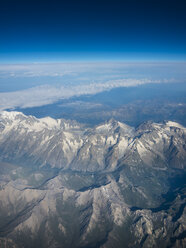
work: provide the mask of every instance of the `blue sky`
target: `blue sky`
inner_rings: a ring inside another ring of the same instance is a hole
[[[186,76],[186,0],[180,0],[70,0],[66,1],[60,0],[2,0],[0,6],[0,110],[8,108],[41,106],[55,102],[61,99],[79,95],[93,94],[119,87],[131,87],[149,83],[180,83],[185,82]]]
[[[129,0],[117,0],[113,1],[105,0],[75,0],[64,1],[62,0],[55,0],[51,1],[47,0],[8,0],[1,1],[0,12],[0,63],[33,62],[72,61],[77,61],[124,60],[128,61],[137,60],[186,60],[186,4],[185,0]]]

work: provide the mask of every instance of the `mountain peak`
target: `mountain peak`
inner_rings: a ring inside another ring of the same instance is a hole
[[[2,111],[1,110],[0,115],[2,118],[7,118],[11,120],[13,120],[18,116],[22,116],[26,117],[22,112],[12,111]]]
[[[176,122],[171,121],[167,121],[166,124],[166,125],[170,127],[174,127],[186,130],[186,128],[184,127],[180,124]]]

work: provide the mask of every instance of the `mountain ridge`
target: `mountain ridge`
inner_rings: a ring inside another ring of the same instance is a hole
[[[92,162],[101,168],[105,168],[104,161],[105,156],[110,155],[110,161],[117,155],[119,160],[123,155],[128,156],[132,150],[132,152],[137,154],[140,158],[145,157],[145,153],[148,153],[152,146],[170,146],[172,145],[175,150],[179,145],[179,154],[180,150],[184,155],[184,144],[178,138],[179,135],[185,137],[186,129],[182,126],[180,124],[168,121],[166,124],[149,123],[145,123],[141,125],[136,129],[117,121],[111,120],[92,129],[84,127],[76,122],[63,120],[64,119],[56,120],[49,117],[38,119],[32,116],[26,116],[18,112],[11,112],[9,113],[4,111],[0,114],[1,130],[0,148],[3,141],[3,146],[1,149],[1,159],[3,160],[3,154],[7,144],[11,145],[11,146],[15,153],[17,144],[22,147],[21,156],[19,150],[18,153],[19,157],[27,157],[31,154],[36,158],[40,149],[41,155],[42,165],[47,163],[54,167],[58,164],[58,168],[77,167],[78,159],[79,158],[83,164],[86,159],[90,160],[90,156],[97,160]],[[157,148],[155,152],[157,157],[160,154]],[[44,162],[44,154],[49,157]],[[8,139],[12,139],[12,141],[7,143],[6,140]],[[111,167],[115,168],[117,166],[112,163]],[[55,161],[51,158],[55,155]],[[11,154],[13,155],[16,161],[16,155]],[[6,147],[11,151],[11,148]],[[66,165],[62,162],[65,161]],[[163,150],[160,151],[162,154]],[[95,154],[92,156],[91,153]],[[75,160],[73,165],[74,158]]]

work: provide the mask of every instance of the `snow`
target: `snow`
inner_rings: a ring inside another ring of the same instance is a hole
[[[186,128],[181,125],[178,123],[171,121],[169,121],[165,124],[169,127],[174,127],[179,128],[185,130],[186,130]]]
[[[60,123],[61,125],[60,120],[56,120],[50,117],[45,117],[38,120],[40,121],[40,122],[45,125],[49,128],[60,128]]]
[[[112,145],[116,144],[118,136],[117,136],[114,138],[113,136],[109,136],[107,139],[106,143],[108,144],[106,145]]]
[[[96,130],[101,131],[109,131],[112,127],[113,126],[109,123],[107,124],[101,125],[97,127],[96,126]]]
[[[7,111],[1,111],[0,114],[2,117],[3,118],[7,118],[11,120],[15,120],[15,119],[18,115],[22,115],[22,116],[26,117],[23,113],[14,111],[9,112]]]
[[[141,143],[138,139],[137,148],[138,152],[140,156],[140,157],[144,155],[143,154],[147,151],[145,147],[142,143],[142,141]]]
[[[129,126],[123,123],[119,122],[118,123],[121,128],[125,130],[129,130],[134,129]]]
[[[64,131],[63,133],[67,140],[68,139],[69,140],[74,138],[72,134],[72,133]]]
[[[56,120],[50,117],[46,117],[44,118],[38,119],[32,116],[25,116],[23,113],[14,111],[9,112],[7,111],[2,111],[1,113],[0,111],[0,116],[1,120],[6,119],[10,120],[9,121],[6,125],[6,129],[4,130],[4,134],[5,133],[11,129],[13,128],[17,128],[20,126],[23,128],[27,129],[27,131],[34,131],[38,132],[43,130],[44,128],[51,129],[56,129],[54,128],[60,129],[61,121],[62,120]],[[25,118],[19,118],[21,116]]]
[[[119,142],[118,144],[119,154],[119,158],[121,158],[124,154],[124,153],[126,150],[128,146],[128,140],[126,138],[122,137]]]

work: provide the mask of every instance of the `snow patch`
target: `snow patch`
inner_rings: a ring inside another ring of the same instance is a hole
[[[61,121],[60,120],[56,120],[50,117],[46,117],[39,119],[39,121],[46,125],[48,128],[60,128]]]
[[[186,130],[185,126],[184,128],[181,124],[171,121],[169,121],[165,124],[169,127],[174,127],[179,128],[185,130]]]
[[[2,118],[7,118],[11,120],[15,120],[15,118],[19,115],[26,117],[23,113],[14,111],[9,112],[7,111],[1,111],[0,114],[1,117],[2,115]]]

